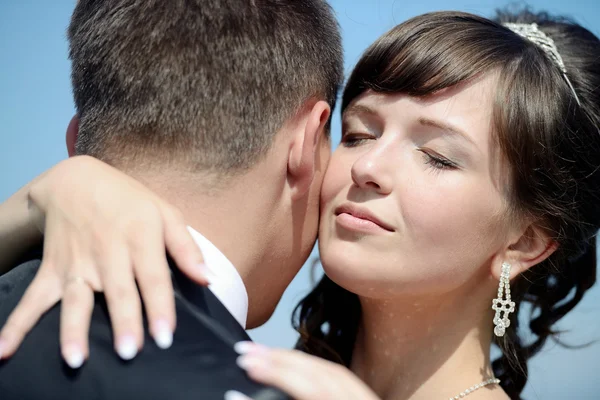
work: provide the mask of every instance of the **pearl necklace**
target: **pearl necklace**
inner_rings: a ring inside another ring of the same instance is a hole
[[[500,380],[494,377],[477,384],[470,387],[464,391],[453,397],[450,397],[449,400],[457,400],[462,398],[483,387],[493,384],[499,384]]]

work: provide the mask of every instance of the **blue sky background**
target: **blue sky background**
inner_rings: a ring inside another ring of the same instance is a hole
[[[64,137],[67,124],[74,113],[70,84],[65,32],[75,0],[0,0],[0,201],[4,200],[25,183],[66,156]],[[342,26],[346,58],[346,71],[350,71],[364,49],[379,36],[396,24],[421,13],[438,10],[462,10],[490,17],[496,8],[505,6],[507,2],[490,0],[422,0],[418,1],[398,0],[330,0]],[[525,399],[600,399],[599,374],[600,344],[596,343],[579,350],[566,350],[550,342],[540,355],[534,358],[530,365],[530,380],[525,392]],[[310,268],[306,267],[300,273],[285,294],[274,316],[265,326],[250,332],[255,340],[272,345],[288,347],[293,346],[296,336],[289,324],[292,308],[310,288]],[[565,331],[561,338],[571,344],[582,344],[600,340],[600,288],[596,286],[578,307],[558,325]],[[527,2],[534,10],[543,10],[570,16],[600,37],[600,2],[593,0],[561,1],[557,0],[536,0]],[[339,115],[334,122],[334,143],[339,142]]]

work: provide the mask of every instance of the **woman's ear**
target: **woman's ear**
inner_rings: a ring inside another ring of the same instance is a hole
[[[558,247],[558,243],[552,238],[547,229],[531,224],[526,228],[524,232],[509,245],[503,254],[501,262],[494,262],[492,266],[492,274],[496,279],[500,279],[502,262],[507,262],[512,265],[510,276],[511,279],[545,260],[553,254]]]
[[[76,114],[69,123],[66,133],[66,141],[67,149],[69,157],[75,156],[76,154],[75,147],[77,140],[79,132],[79,120]]]

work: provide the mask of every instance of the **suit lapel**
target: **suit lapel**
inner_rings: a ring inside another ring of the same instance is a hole
[[[195,310],[195,314],[199,317],[198,313],[213,320],[218,323],[222,331],[226,332],[225,338],[229,340],[232,344],[239,341],[251,340],[244,329],[212,292],[206,287],[200,286],[193,282],[179,270],[175,264],[170,260],[169,264],[172,272],[174,288]]]

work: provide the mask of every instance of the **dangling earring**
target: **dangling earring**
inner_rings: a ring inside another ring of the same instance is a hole
[[[511,265],[505,262],[502,265],[502,270],[499,285],[497,298],[492,301],[492,309],[496,312],[493,321],[495,326],[494,333],[496,336],[501,337],[505,334],[506,329],[510,326],[509,314],[515,311],[515,303],[511,301],[511,295],[509,281]],[[505,292],[506,299],[502,299]]]

